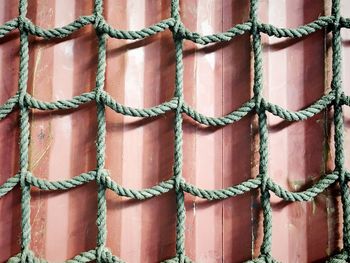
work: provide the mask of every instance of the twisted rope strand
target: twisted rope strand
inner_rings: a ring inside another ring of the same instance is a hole
[[[10,178],[4,183],[0,186],[0,198],[7,194],[9,192],[19,183],[20,179],[19,173],[13,177]]]
[[[19,16],[0,26],[0,38],[4,37],[14,30],[19,28],[20,36],[20,56],[18,92],[0,106],[0,120],[5,118],[18,107],[20,112],[19,124],[20,132],[19,142],[20,146],[19,162],[20,171],[0,186],[0,199],[19,184],[21,188],[21,252],[8,260],[11,262],[48,262],[44,259],[37,258],[30,249],[31,232],[30,227],[30,186],[49,191],[68,190],[95,180],[98,184],[97,205],[98,209],[96,221],[98,231],[96,248],[82,253],[65,262],[76,263],[95,261],[100,262],[124,262],[106,249],[106,239],[107,235],[106,220],[107,208],[105,194],[107,188],[120,196],[140,200],[144,200],[161,195],[172,190],[176,193],[177,216],[176,229],[176,256],[163,262],[192,262],[185,254],[185,219],[184,192],[208,200],[222,200],[246,193],[258,188],[261,192],[261,204],[264,218],[263,225],[264,236],[260,256],[248,262],[277,262],[271,254],[272,221],[270,199],[270,191],[284,200],[293,202],[300,201],[311,201],[334,183],[339,182],[343,213],[343,249],[330,258],[328,262],[349,262],[350,246],[350,193],[347,183],[350,179],[350,173],[345,170],[343,105],[350,106],[350,97],[343,93],[341,79],[341,28],[350,28],[350,18],[340,17],[340,0],[332,0],[332,16],[322,16],[311,22],[293,29],[289,28],[280,28],[270,24],[266,24],[258,22],[258,0],[250,0],[250,20],[236,25],[224,32],[204,35],[188,30],[181,21],[179,0],[171,0],[171,17],[148,27],[136,31],[115,29],[105,21],[103,14],[103,0],[95,0],[94,14],[86,16],[82,16],[63,27],[45,29],[36,25],[26,17],[28,0],[19,0]],[[221,117],[213,117],[205,116],[186,104],[183,93],[183,41],[187,40],[203,45],[233,40],[236,36],[251,33],[254,62],[254,97],[232,112]],[[257,114],[260,140],[259,145],[260,160],[258,176],[227,188],[212,190],[199,188],[185,181],[182,175],[183,113],[199,123],[208,126],[224,126],[240,120],[253,111]],[[292,111],[269,102],[263,98],[262,63],[262,53],[261,34],[282,38],[299,38],[307,36],[319,30],[332,31],[332,91],[326,94],[309,106],[297,111]],[[174,125],[174,168],[172,177],[149,188],[136,190],[123,187],[113,180],[105,168],[105,144],[106,129],[105,110],[106,106],[120,114],[135,117],[149,118],[163,115],[170,111],[175,112]],[[29,125],[29,110],[32,108],[46,111],[75,109],[94,100],[97,106],[96,169],[65,180],[51,182],[34,176],[28,169]],[[104,89],[106,62],[106,47],[107,37],[135,40],[151,37],[166,30],[172,31],[175,47],[175,93],[172,99],[154,107],[141,109],[126,106],[119,103]],[[335,169],[303,191],[291,192],[276,184],[268,175],[268,145],[267,112],[288,121],[302,121],[310,118],[328,108],[330,105],[334,107],[335,147]],[[28,42],[28,34],[48,39],[63,38],[90,24],[94,26],[98,39],[98,59],[96,75],[96,86],[93,91],[76,96],[70,99],[47,102],[36,99],[27,92],[29,51]]]
[[[4,37],[5,36],[9,33],[15,29],[17,29],[19,25],[18,20],[18,18],[16,18],[14,19],[9,21],[4,23],[4,24],[0,26],[0,38]]]
[[[279,38],[285,37],[294,38],[300,38],[311,34],[319,30],[321,30],[327,28],[333,24],[334,22],[334,17],[332,16],[324,16],[320,17],[316,20],[310,23],[306,24],[294,29],[286,28],[279,28],[274,26],[270,24],[265,24],[263,23],[258,25],[259,29],[259,31],[264,33],[270,36],[273,36]]]
[[[186,212],[185,207],[184,192],[181,186],[183,158],[183,151],[182,146],[183,142],[182,115],[182,107],[184,102],[183,85],[183,39],[180,32],[181,30],[180,5],[179,0],[171,0],[171,16],[175,21],[175,25],[173,29],[173,37],[175,48],[175,90],[174,97],[178,99],[176,110],[175,108],[174,129],[174,164],[173,168],[174,186],[176,197],[177,219],[176,224],[176,256],[179,263],[184,263],[186,258],[185,247],[185,222]]]
[[[20,109],[20,124],[19,122],[20,132],[19,144],[20,150],[19,162],[20,172],[21,200],[21,262],[31,261],[32,255],[29,248],[31,237],[30,210],[30,186],[26,181],[26,175],[28,171],[29,157],[28,151],[29,143],[29,110],[24,99],[27,91],[28,71],[29,54],[28,35],[23,26],[23,22],[26,16],[27,10],[27,0],[19,0],[19,20],[20,42],[20,60],[19,71],[18,94],[18,101]]]
[[[105,104],[101,98],[101,94],[104,89],[106,66],[106,53],[107,35],[103,32],[100,31],[100,24],[103,20],[103,0],[95,0],[95,4],[94,11],[96,18],[95,30],[98,37],[98,59],[96,77],[95,99],[97,106],[97,127],[96,150],[96,160],[97,164],[96,173],[96,180],[98,185],[97,202],[97,217],[96,221],[97,227],[97,238],[96,259],[98,263],[104,262],[103,254],[106,249],[107,233],[107,212],[106,191],[106,187],[102,182],[102,178],[108,176],[105,170],[105,163],[106,127]]]
[[[275,104],[269,102],[262,98],[261,103],[262,108],[276,116],[288,121],[301,121],[306,120],[323,111],[335,101],[334,90],[328,94],[323,96],[311,105],[299,111],[292,111]],[[168,101],[150,108],[145,108],[141,109],[126,106],[119,103],[114,99],[105,91],[101,91],[100,98],[104,104],[114,111],[123,115],[134,117],[140,117],[145,118],[150,117],[154,117],[162,115],[177,108],[178,98],[173,98]],[[183,101],[182,112],[197,122],[207,126],[223,126],[231,124],[238,121],[253,111],[255,106],[255,101],[252,99],[243,104],[237,109],[226,115],[219,117],[211,117],[201,114]],[[42,101],[35,98],[28,94],[25,95],[25,102],[29,108],[44,110],[61,110],[76,109],[80,106],[91,102],[96,99],[95,92],[88,92],[74,97],[71,99],[59,100],[51,102]],[[18,94],[8,100],[4,104],[0,106],[0,120],[3,119],[14,110],[18,103]],[[340,103],[342,105],[350,105],[350,100],[348,96],[342,96]]]
[[[277,27],[271,24],[259,23],[257,21],[257,26],[260,32],[272,36],[279,38],[299,38],[307,36],[319,30],[331,28],[335,22],[335,16],[322,16],[317,19],[307,24],[294,28],[285,28]],[[62,27],[46,29],[34,24],[29,18],[23,18],[23,26],[29,34],[47,39],[60,38],[68,37],[79,29],[91,24],[96,26],[96,14],[85,16],[79,17],[72,22]],[[175,23],[174,18],[165,19],[148,27],[138,30],[122,30],[114,28],[102,18],[98,23],[99,31],[108,35],[113,38],[131,40],[138,40],[149,37],[169,29],[173,30]],[[179,34],[185,39],[201,45],[205,45],[225,41],[231,41],[234,37],[245,34],[247,32],[251,33],[252,27],[251,20],[244,23],[236,25],[226,31],[209,35],[203,35],[189,30],[182,24],[179,25]],[[18,27],[18,18],[6,22],[0,26],[0,39]],[[350,28],[350,18],[340,17],[339,23],[339,27]]]
[[[341,49],[340,20],[340,0],[332,0],[332,14],[335,18],[332,33],[333,33],[332,44],[332,88],[335,92],[334,115],[334,123],[335,131],[334,135],[335,151],[335,169],[339,174],[339,182],[341,193],[341,197],[343,212],[343,248],[347,255],[350,251],[350,194],[345,175],[344,160],[345,162],[344,151],[344,128],[343,113],[341,103],[341,99],[343,94],[342,90],[341,71],[341,63],[342,59],[341,54]],[[348,256],[346,261],[350,260]]]
[[[198,197],[209,200],[221,200],[240,195],[257,188],[261,185],[261,174],[255,178],[246,180],[239,184],[222,189],[218,189],[212,190],[199,188],[181,179],[180,185],[183,191]],[[287,201],[312,201],[318,195],[334,183],[339,177],[338,172],[334,172],[326,175],[313,185],[301,192],[292,192],[285,189],[281,186],[277,184],[270,179],[267,182],[267,188],[281,198]],[[101,179],[101,183],[107,188],[111,190],[120,196],[126,197],[139,200],[143,200],[155,197],[170,191],[174,188],[174,179],[169,179],[149,188],[138,190],[131,189],[123,187],[116,182],[107,174]],[[45,179],[38,178],[29,172],[26,174],[26,181],[32,186],[46,191],[67,190],[77,187],[95,180],[96,176],[96,171],[89,171],[69,179],[58,181],[49,181]],[[14,188],[19,182],[20,173],[8,179],[8,180],[0,186],[0,197],[4,196]],[[346,172],[346,180],[349,180],[350,173]]]
[[[258,26],[258,4],[259,0],[250,0],[250,19],[252,23],[252,49],[254,61],[253,72],[254,70],[254,77],[253,88],[255,103],[255,111],[258,116],[259,138],[259,173],[261,177],[260,194],[260,199],[263,217],[263,239],[260,250],[260,257],[267,259],[271,259],[272,233],[272,213],[270,201],[270,194],[267,186],[268,176],[267,170],[268,164],[268,139],[267,116],[262,104],[263,79],[262,50],[262,46],[261,37]],[[266,260],[268,263],[270,260]]]

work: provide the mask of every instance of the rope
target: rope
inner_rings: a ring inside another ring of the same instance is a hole
[[[335,131],[334,135],[335,147],[335,169],[339,174],[339,183],[341,192],[341,196],[343,212],[343,242],[344,250],[347,255],[349,254],[350,244],[350,195],[349,190],[345,176],[344,157],[344,124],[342,107],[340,101],[342,96],[341,65],[342,58],[341,55],[341,48],[340,21],[340,0],[332,0],[332,14],[335,18],[332,32],[333,36],[332,41],[332,52],[333,50],[332,59],[332,88],[335,92],[334,113],[334,123]],[[348,256],[345,260],[349,260]]]
[[[18,90],[17,94],[7,100],[0,108],[0,121],[19,108],[20,114],[19,123],[20,133],[19,142],[20,148],[18,173],[0,185],[0,198],[10,192],[19,184],[21,191],[21,252],[9,259],[9,262],[35,262],[39,263],[48,261],[36,257],[30,248],[31,236],[30,211],[30,188],[34,187],[47,191],[66,191],[93,181],[98,185],[96,222],[98,231],[95,249],[82,253],[65,262],[73,263],[90,262],[124,262],[112,254],[106,246],[107,234],[107,215],[106,191],[113,191],[116,195],[138,200],[145,200],[175,190],[177,215],[176,226],[176,252],[174,257],[163,262],[183,263],[191,262],[185,251],[185,193],[208,200],[221,200],[241,195],[259,188],[263,222],[263,239],[258,257],[247,262],[278,262],[273,258],[271,250],[272,230],[272,215],[270,199],[270,191],[283,200],[294,202],[310,201],[334,184],[339,184],[343,214],[343,248],[331,257],[328,262],[350,262],[350,194],[348,185],[350,174],[345,168],[343,106],[350,106],[350,97],[343,93],[341,78],[341,28],[350,28],[350,18],[343,18],[340,13],[340,0],[332,0],[332,12],[330,16],[323,16],[310,23],[294,28],[279,28],[269,24],[259,23],[258,18],[258,0],[250,0],[250,16],[248,21],[236,25],[224,32],[203,36],[187,29],[180,19],[180,0],[171,0],[171,17],[155,24],[137,31],[130,31],[115,29],[105,21],[103,14],[103,0],[94,0],[94,14],[80,17],[63,27],[45,29],[36,25],[26,17],[28,0],[19,0],[19,17],[0,25],[0,39],[18,28],[20,33],[20,57]],[[253,97],[235,110],[223,116],[217,117],[205,116],[186,103],[183,90],[183,41],[187,40],[203,45],[232,40],[235,36],[246,34],[251,34],[251,43],[254,65]],[[203,125],[210,126],[226,126],[240,120],[250,114],[256,114],[258,119],[259,137],[259,172],[256,177],[226,188],[213,190],[200,188],[185,181],[182,175],[183,163],[183,132],[182,123],[184,114]],[[324,30],[332,33],[332,76],[331,91],[303,109],[292,111],[269,102],[263,96],[263,68],[261,34],[281,38],[301,38],[320,30]],[[105,108],[107,107],[120,114],[135,117],[150,118],[164,115],[172,110],[175,114],[174,121],[174,156],[173,173],[168,179],[149,188],[136,190],[123,187],[112,179],[109,172],[105,169],[106,127]],[[149,108],[138,109],[118,103],[105,89],[106,53],[107,37],[134,40],[146,38],[166,30],[172,31],[175,49],[175,88],[174,97],[167,101]],[[50,111],[75,109],[92,102],[97,104],[96,169],[66,180],[54,181],[38,178],[28,170],[28,152],[30,132],[29,114],[31,109]],[[268,139],[267,112],[288,121],[302,121],[332,107],[334,112],[335,169],[301,192],[290,192],[277,184],[268,176]],[[96,74],[96,85],[93,91],[68,99],[49,102],[38,100],[27,93],[29,50],[28,35],[51,39],[68,37],[76,31],[90,24],[94,26],[98,40],[98,60]]]
[[[107,221],[106,223],[107,212],[106,195],[105,197],[106,188],[101,179],[107,175],[104,169],[105,163],[105,146],[106,128],[105,105],[101,99],[101,94],[104,88],[106,65],[106,34],[99,31],[99,26],[100,22],[103,18],[103,0],[96,0],[95,3],[94,12],[96,16],[95,30],[98,37],[98,61],[96,77],[95,99],[97,104],[97,122],[96,157],[97,161],[96,176],[96,180],[98,185],[97,204],[97,218],[96,222],[98,231],[97,238],[97,242],[96,257],[97,263],[105,262],[106,258],[103,258],[102,255],[106,248],[107,232]]]

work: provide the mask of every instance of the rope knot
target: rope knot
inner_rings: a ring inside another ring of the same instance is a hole
[[[32,177],[33,179],[32,173],[29,171],[25,171],[24,170],[23,175],[22,175],[22,171],[20,174],[21,175],[23,176],[20,177],[20,183],[21,185],[30,184],[32,181]]]
[[[341,80],[335,80],[333,79],[331,83],[331,89],[335,91],[335,99],[334,101],[335,105],[340,105],[342,98],[346,97],[344,92],[340,89],[338,88],[341,87]]]
[[[27,185],[28,185],[29,182],[31,182],[32,176],[31,172],[26,170],[21,170],[19,174],[20,176],[20,183],[21,187],[23,187]]]
[[[185,32],[186,31],[184,26],[182,22],[180,21],[182,20],[176,20],[174,25],[172,29],[173,33],[174,39],[180,40],[184,38]]]
[[[261,97],[259,102],[258,99],[256,102],[258,103],[258,107],[260,112],[264,112],[266,109],[268,103],[266,101],[263,97]]]
[[[186,261],[186,257],[184,253],[182,252],[177,254],[178,263],[185,263]]]
[[[340,97],[340,102],[339,103],[343,104],[341,105],[345,104],[346,99],[347,97],[344,91],[342,91],[339,97]]]
[[[334,30],[338,30],[339,29],[341,25],[340,24],[340,20],[338,19],[339,20],[335,20],[333,24],[333,28]]]
[[[174,187],[175,191],[180,191],[181,189],[181,183],[182,179],[179,177],[175,177],[174,180]]]
[[[104,33],[104,28],[106,23],[105,22],[103,15],[99,13],[96,13],[95,16],[94,26],[96,31],[99,33]]]
[[[177,104],[176,111],[181,113],[183,109],[184,100],[182,96],[180,94],[177,98]]]
[[[106,97],[106,92],[104,90],[96,89],[95,90],[95,100],[97,104],[104,104],[104,100]]]
[[[266,192],[265,191],[267,190],[268,176],[265,174],[260,174],[261,178],[261,187],[262,191]]]
[[[345,173],[344,169],[338,169],[338,174],[340,183],[346,184],[346,171]]]
[[[28,29],[31,24],[30,20],[25,16],[23,15],[19,16],[18,15],[18,20],[19,30],[22,31],[26,31],[26,33]]]
[[[339,15],[335,15],[334,18],[333,26],[333,30],[340,30],[341,26],[341,17]]]
[[[19,262],[23,263],[27,263],[28,261],[28,263],[36,261],[35,257],[33,253],[33,252],[26,248],[27,249],[25,249],[20,253],[19,257],[20,261]],[[17,261],[13,261],[11,262],[15,262]]]
[[[23,108],[27,107],[27,102],[26,97],[29,95],[25,92],[17,92],[18,96],[18,104],[19,108]]]
[[[262,263],[272,263],[276,262],[273,258],[270,252],[266,253],[261,254],[258,258],[252,260],[251,262]]]
[[[254,99],[255,103],[256,114],[257,112],[258,114],[263,112],[264,110],[264,106],[265,106],[262,96],[259,94],[257,94]]]
[[[257,35],[260,33],[259,28],[259,24],[256,17],[255,16],[254,14],[253,17],[249,19],[249,21],[251,24],[251,30],[250,28],[252,36]]]
[[[106,263],[110,262],[114,262],[113,258],[113,254],[109,251],[109,249],[103,246],[101,246],[96,249],[96,258],[98,263],[102,263],[106,262]]]
[[[96,176],[96,180],[98,184],[104,184],[105,180],[106,182],[106,177],[110,176],[109,175],[109,172],[105,169],[100,169],[98,170],[97,171]]]

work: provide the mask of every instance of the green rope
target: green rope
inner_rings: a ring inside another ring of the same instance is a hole
[[[345,176],[344,159],[344,126],[342,106],[340,102],[342,97],[341,64],[342,59],[341,52],[340,18],[340,0],[332,0],[332,14],[335,18],[332,33],[333,33],[332,44],[332,50],[333,54],[332,59],[332,88],[335,92],[334,111],[334,123],[335,131],[334,135],[335,147],[335,169],[339,174],[339,183],[341,192],[341,196],[343,212],[343,249],[347,256],[343,260],[343,262],[348,262],[350,249],[350,195],[349,190]]]
[[[175,139],[174,148],[174,188],[176,195],[177,216],[176,229],[176,252],[177,262],[184,263],[186,258],[185,253],[185,216],[186,214],[184,196],[184,192],[181,186],[182,175],[183,153],[182,146],[183,142],[182,115],[182,108],[184,100],[183,89],[183,41],[182,37],[179,33],[181,21],[179,10],[180,9],[179,0],[171,0],[171,16],[175,22],[173,30],[173,36],[175,48],[175,98],[177,98],[177,106],[175,110],[174,129],[174,135]]]
[[[96,16],[96,22],[95,26],[98,39],[98,61],[96,77],[95,98],[97,105],[97,122],[96,157],[97,161],[96,176],[96,180],[98,184],[97,207],[97,218],[96,222],[98,230],[97,241],[97,262],[101,263],[106,260],[101,257],[106,250],[107,228],[106,216],[107,218],[107,208],[105,192],[106,192],[106,188],[102,181],[102,177],[106,177],[105,166],[105,147],[106,127],[105,106],[101,98],[101,94],[104,88],[106,65],[106,44],[107,38],[105,33],[99,31],[99,21],[101,21],[103,16],[103,0],[95,0],[94,12]]]
[[[21,252],[9,259],[9,262],[48,262],[44,259],[37,258],[30,249],[31,234],[30,213],[30,187],[48,191],[69,190],[95,180],[98,184],[97,203],[97,232],[96,248],[82,253],[67,261],[71,263],[92,262],[124,262],[109,251],[106,246],[107,234],[106,213],[107,215],[106,192],[107,188],[117,195],[139,200],[144,200],[162,195],[170,191],[175,191],[177,212],[176,229],[176,253],[173,258],[163,261],[170,263],[184,263],[191,262],[185,251],[185,193],[208,200],[222,200],[259,189],[263,220],[263,239],[258,257],[248,262],[277,262],[272,256],[271,246],[272,238],[272,213],[270,199],[270,191],[283,200],[294,202],[310,201],[334,184],[339,183],[343,213],[343,248],[330,258],[328,262],[348,262],[350,258],[350,192],[347,184],[350,179],[350,173],[345,169],[344,140],[344,126],[342,106],[350,106],[350,97],[343,93],[341,79],[341,28],[350,28],[350,19],[340,16],[340,0],[332,0],[332,15],[320,17],[312,22],[293,29],[276,27],[270,24],[265,24],[258,21],[258,0],[250,0],[250,21],[236,25],[224,32],[203,36],[187,29],[181,21],[179,0],[171,0],[171,17],[138,31],[130,31],[115,29],[105,21],[103,14],[103,0],[94,0],[94,14],[87,16],[82,16],[65,26],[57,28],[45,29],[34,24],[26,17],[28,0],[19,0],[19,17],[0,25],[0,38],[4,37],[15,29],[20,29],[20,57],[18,91],[16,95],[8,99],[0,108],[0,120],[5,118],[17,108],[20,109],[19,125],[20,129],[20,139],[19,172],[0,186],[0,198],[12,191],[17,184],[21,186]],[[251,44],[254,61],[254,80],[253,85],[254,97],[232,112],[220,117],[212,117],[201,114],[185,102],[183,88],[183,41],[187,40],[203,45],[232,40],[235,36],[250,33],[252,38]],[[259,173],[256,177],[226,188],[213,190],[200,188],[185,181],[182,175],[183,161],[183,132],[182,123],[184,114],[203,125],[210,126],[226,126],[238,121],[252,112],[258,116],[259,138]],[[261,34],[277,37],[300,38],[320,30],[332,32],[332,77],[331,90],[306,108],[295,111],[288,110],[266,100],[263,96],[263,70]],[[175,112],[174,123],[174,157],[173,174],[169,175],[169,179],[149,188],[137,190],[123,187],[112,179],[105,168],[106,128],[105,107],[126,116],[149,118],[160,116],[170,111]],[[95,101],[97,108],[96,169],[66,180],[54,181],[38,178],[28,170],[29,157],[28,152],[30,132],[29,127],[29,113],[31,109],[48,110],[58,110],[77,109],[83,105]],[[175,88],[174,97],[170,100],[150,108],[133,108],[117,102],[109,93],[104,90],[106,66],[106,46],[108,37],[134,40],[146,38],[169,29],[172,33],[175,49]],[[291,192],[276,184],[268,175],[268,142],[267,111],[287,121],[301,121],[306,120],[323,111],[328,110],[332,105],[334,109],[335,170],[322,176],[315,184],[301,192]],[[90,24],[94,26],[98,40],[98,54],[96,76],[96,85],[93,91],[68,99],[49,102],[38,100],[27,93],[29,51],[28,34],[49,39],[66,37],[83,27]]]
[[[21,243],[21,261],[26,262],[30,260],[30,251],[29,247],[31,238],[30,211],[30,186],[25,179],[28,169],[28,165],[29,157],[28,159],[29,136],[29,111],[24,99],[27,92],[28,70],[29,56],[28,37],[28,33],[24,30],[22,22],[23,18],[26,16],[27,10],[27,0],[19,0],[19,20],[20,42],[20,62],[19,71],[18,94],[18,103],[20,107],[20,136],[19,140],[20,152],[19,164],[20,168],[21,203],[21,211],[22,215],[21,220],[22,236]]]
[[[270,201],[270,194],[267,187],[268,177],[268,173],[267,169],[268,165],[268,137],[267,118],[264,107],[262,108],[263,75],[262,56],[262,44],[257,22],[258,14],[258,0],[251,0],[250,11],[250,19],[252,23],[252,47],[254,59],[254,82],[253,89],[255,101],[255,110],[258,116],[259,138],[259,153],[260,157],[259,164],[259,173],[261,176],[261,183],[260,188],[261,192],[260,197],[263,216],[263,240],[260,251],[262,256],[269,258],[271,257],[272,229],[272,213]]]

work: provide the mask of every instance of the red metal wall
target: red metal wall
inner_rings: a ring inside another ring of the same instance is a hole
[[[257,191],[219,202],[210,202],[186,195],[186,249],[188,256],[198,262],[241,262],[258,254],[261,237],[261,220],[258,195]],[[184,88],[186,102],[205,115],[220,116],[237,108],[251,97],[251,53],[249,36],[245,34],[228,43],[203,47],[185,41],[184,68]],[[186,118],[184,122],[184,176],[187,181],[201,187],[215,189],[237,184],[257,174],[256,120],[251,116],[221,129],[205,128]],[[134,188],[149,187],[171,176],[173,159],[173,114],[149,120],[125,117],[107,109],[107,167],[115,180],[124,186]],[[155,36],[141,41],[108,40],[106,89],[118,101],[130,106],[147,107],[156,105],[172,98],[174,87],[174,48],[170,32],[166,31]],[[31,214],[32,230],[32,250],[39,256],[54,262],[66,260],[79,253],[95,247],[96,231],[96,183],[91,183],[66,192],[44,192],[32,188]],[[95,168],[96,106],[90,104],[77,110],[46,113],[35,110],[31,116],[30,168],[36,176],[53,180],[63,180]],[[309,105],[329,89],[329,44],[323,31],[298,40],[279,39],[264,37],[264,94],[267,99],[284,107],[295,110]],[[175,249],[175,198],[172,192],[153,199],[141,202],[118,197],[108,191],[108,246],[114,254],[128,262],[158,262],[173,256]],[[321,262],[340,245],[339,222],[339,200],[326,191],[310,203],[291,203],[282,201],[273,195],[273,256],[283,262]],[[97,46],[97,40],[92,26],[87,26],[68,39],[51,41],[31,37],[29,92],[34,96],[47,101],[68,98],[89,91],[94,87]],[[322,113],[304,122],[287,123],[269,115],[270,148],[269,163],[270,176],[279,184],[291,190],[298,190],[319,179],[320,174],[330,169],[333,156],[328,114]],[[183,0],[181,7],[182,20],[190,30],[205,34],[226,30],[236,24],[249,19],[249,0]],[[105,0],[105,19],[116,28],[136,30],[170,17],[170,0]],[[329,14],[329,1],[315,0],[260,0],[260,21],[283,27],[293,27],[313,21],[322,14]],[[30,0],[28,16],[32,21],[46,28],[65,25],[81,15],[92,14],[93,1],[50,0]],[[20,190],[16,188],[0,200],[0,262],[19,252],[20,222]],[[19,37],[16,31],[0,41],[0,103],[4,102],[17,91]],[[0,123],[0,184],[18,171],[18,114],[14,113]],[[0,24],[17,16],[17,1],[0,0]],[[344,89],[350,93],[350,78],[346,71],[350,62],[350,33],[343,31],[344,41]],[[343,16],[350,16],[350,4],[343,1]],[[349,144],[350,136],[346,133],[346,149],[350,154]],[[350,126],[349,116],[346,121],[346,129]],[[345,115],[350,116],[350,111],[346,108]]]

